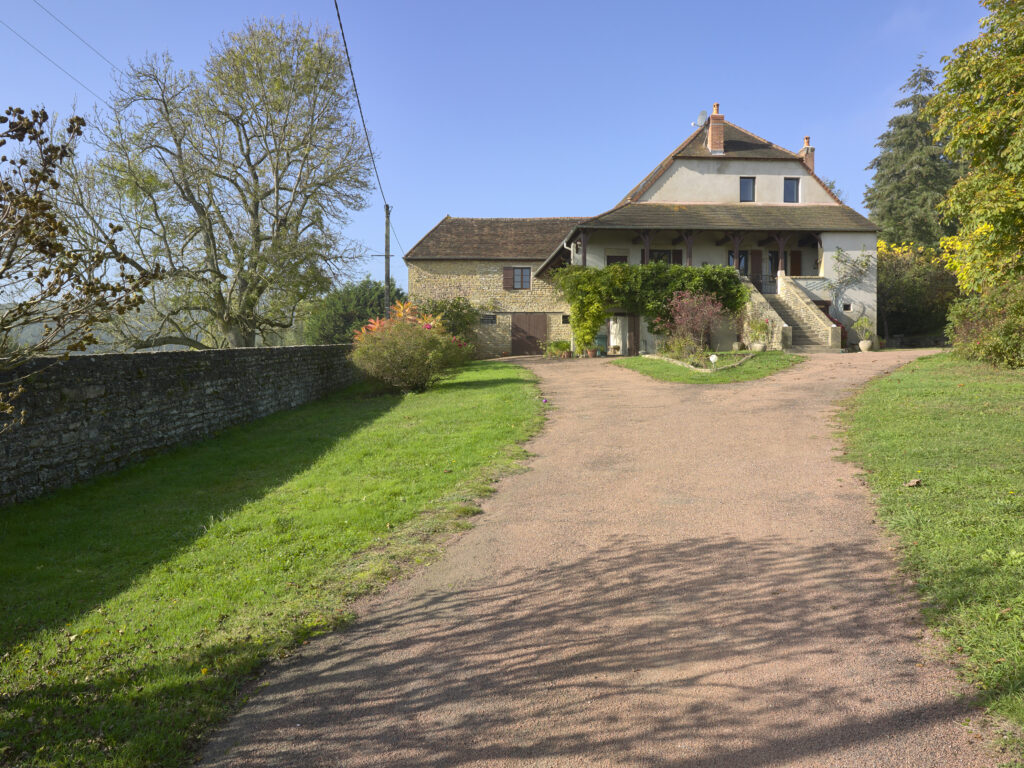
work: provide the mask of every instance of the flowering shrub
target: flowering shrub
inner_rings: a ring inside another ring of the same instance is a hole
[[[436,316],[421,313],[411,302],[400,302],[393,305],[391,318],[372,320],[357,333],[351,358],[356,367],[372,377],[380,380],[404,392],[421,392],[472,359],[472,347],[447,331]]]

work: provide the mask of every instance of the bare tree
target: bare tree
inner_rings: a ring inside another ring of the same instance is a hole
[[[82,240],[103,236],[105,220],[119,224],[118,247],[143,269],[161,269],[163,278],[149,287],[142,312],[117,321],[115,329],[128,346],[138,349],[176,343],[194,348],[254,345],[259,333],[291,326],[298,303],[325,291],[359,254],[340,235],[349,211],[363,207],[370,187],[370,153],[353,119],[353,100],[347,62],[335,35],[300,24],[261,20],[221,39],[200,73],[178,70],[168,55],[151,56],[126,68],[110,101],[112,112],[98,120],[97,155],[76,169],[75,184],[65,185],[62,205],[72,214]]]

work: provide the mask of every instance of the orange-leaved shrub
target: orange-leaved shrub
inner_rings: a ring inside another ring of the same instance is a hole
[[[404,392],[421,392],[445,377],[451,375],[472,358],[473,351],[470,345],[449,333],[436,316],[423,313],[411,302],[398,302],[392,307],[391,318],[374,319],[356,333],[351,358],[356,367],[368,375]]]

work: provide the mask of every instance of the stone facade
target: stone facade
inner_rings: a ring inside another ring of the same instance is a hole
[[[569,308],[564,298],[547,277],[532,277],[530,289],[524,290],[504,290],[503,285],[503,267],[528,267],[532,272],[540,265],[541,261],[505,261],[476,259],[408,260],[409,294],[412,301],[464,297],[486,314],[495,314],[495,324],[478,325],[477,332],[478,347],[482,356],[508,355],[511,351],[512,313],[546,313],[547,341],[571,339],[570,325],[563,323],[563,316],[568,314]]]
[[[88,355],[75,356],[63,361],[37,361],[12,372],[16,378],[34,372],[15,405],[25,413],[23,421],[7,424],[0,436],[0,505],[16,502],[114,470],[175,445],[197,440],[231,425],[249,421],[314,400],[357,380],[358,372],[348,363],[345,346],[314,346]]]

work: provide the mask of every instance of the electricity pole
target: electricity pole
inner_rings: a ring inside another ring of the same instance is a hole
[[[391,301],[390,278],[390,216],[391,206],[385,203],[385,231],[384,268],[385,297],[386,309],[386,317],[391,318]]]

